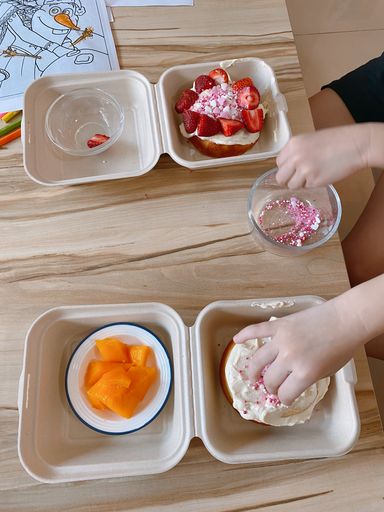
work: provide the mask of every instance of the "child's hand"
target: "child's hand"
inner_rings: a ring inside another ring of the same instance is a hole
[[[265,337],[273,338],[258,349],[249,365],[248,374],[252,382],[258,378],[262,370],[266,365],[271,364],[264,374],[264,382],[269,392],[277,394],[283,403],[289,405],[308,387],[322,378],[333,374],[348,362],[360,341],[352,336],[354,327],[337,309],[331,301],[318,306],[272,321],[251,325],[245,328],[234,337],[235,343],[241,343],[249,339]]]
[[[367,167],[367,161],[366,152],[370,142],[370,131],[368,125],[353,125],[327,129],[311,133],[295,136],[287,143],[278,156],[276,161],[278,168],[276,179],[280,185],[286,185],[291,189],[322,186],[338,181],[360,169]]]

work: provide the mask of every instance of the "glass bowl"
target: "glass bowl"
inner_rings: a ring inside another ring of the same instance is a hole
[[[254,237],[267,250],[278,255],[293,256],[299,255],[321,246],[329,240],[336,232],[340,222],[342,210],[340,199],[336,190],[332,185],[322,187],[293,190],[280,186],[275,179],[278,168],[274,168],[261,176],[256,180],[249,194],[248,201],[248,216]]]
[[[119,435],[132,433],[143,428],[154,420],[160,413],[167,403],[170,393],[172,382],[172,371],[170,357],[162,341],[147,328],[137,324],[126,322],[120,322],[105,325],[91,333],[78,344],[71,356],[67,365],[65,377],[65,389],[68,402],[72,410],[79,420],[88,427],[100,433],[112,435]],[[121,417],[109,410],[101,410],[93,408],[88,401],[84,381],[87,368],[90,360],[101,359],[95,343],[96,339],[110,338],[116,338],[127,344],[139,345],[143,344],[151,347],[153,355],[148,358],[147,365],[157,367],[158,373],[156,380],[151,386],[132,417],[128,419]]]
[[[120,105],[113,96],[100,89],[94,88],[80,88],[64,94],[57,98],[50,106],[46,114],[45,123],[46,132],[51,142],[62,151],[73,156],[87,156],[101,153],[113,145],[121,135],[124,125],[124,111]],[[97,134],[104,135],[110,138],[104,142],[92,148],[88,148],[87,141]]]

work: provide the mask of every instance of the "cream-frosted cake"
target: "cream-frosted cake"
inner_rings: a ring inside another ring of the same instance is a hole
[[[264,384],[264,377],[267,367],[263,370],[259,379],[252,383],[248,376],[248,368],[249,362],[261,346],[271,338],[261,338],[259,339],[251,339],[241,344],[229,343],[223,355],[220,370],[220,378],[223,390],[228,400],[244,419],[275,426],[291,426],[305,422],[310,419],[315,407],[325,395],[328,389],[330,381],[329,377],[322,379],[309,387],[289,406],[283,404],[277,396],[269,393]]]

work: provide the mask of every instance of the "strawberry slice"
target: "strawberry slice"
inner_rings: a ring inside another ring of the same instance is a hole
[[[237,132],[242,128],[244,127],[243,123],[241,121],[237,120],[222,118],[218,118],[219,121],[221,126],[221,130],[226,137],[229,137],[233,135]]]
[[[110,137],[103,134],[95,134],[87,141],[87,145],[89,148],[93,148],[98,146],[104,143],[110,139]]]
[[[224,69],[220,68],[213,69],[215,70],[210,71],[209,76],[210,77],[216,82],[216,84],[228,83],[229,79],[228,75]]]
[[[196,129],[200,119],[200,113],[189,110],[185,110],[182,114],[184,126],[187,133],[193,133]]]
[[[238,91],[236,100],[238,105],[243,108],[248,110],[252,110],[257,108],[260,102],[260,95],[256,87],[252,86],[247,86]]]
[[[264,123],[263,114],[263,110],[260,108],[250,110],[242,110],[242,116],[243,120],[246,127],[249,132],[254,133],[261,131]]]
[[[175,108],[176,112],[181,113],[184,111],[189,109],[195,102],[198,98],[198,94],[194,91],[190,89],[188,89],[183,91],[180,97],[175,106]]]
[[[195,83],[195,89],[198,94],[199,94],[204,90],[213,88],[216,84],[215,82],[210,76],[206,75],[201,75],[196,78]]]
[[[250,77],[246,77],[242,79],[237,81],[232,84],[232,88],[234,92],[238,92],[239,91],[245,87],[250,86],[254,86],[254,84],[251,78]]]
[[[218,120],[209,116],[205,114],[201,114],[200,117],[197,128],[197,135],[207,137],[215,135],[220,132],[220,124]]]

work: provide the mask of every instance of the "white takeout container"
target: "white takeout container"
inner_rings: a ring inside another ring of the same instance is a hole
[[[287,105],[284,97],[279,90],[275,75],[271,67],[259,58],[242,58],[231,61],[202,63],[172,67],[162,74],[157,84],[151,84],[143,74],[130,70],[122,70],[105,73],[69,74],[47,76],[34,81],[27,89],[24,96],[24,104],[22,138],[24,149],[24,166],[29,178],[43,185],[66,185],[113,179],[139,176],[148,172],[154,167],[162,153],[167,153],[179,164],[191,169],[224,166],[265,159],[276,155],[290,138],[290,129],[286,113]],[[259,140],[253,148],[240,157],[211,158],[201,154],[182,137],[179,128],[183,118],[175,112],[174,106],[181,92],[191,86],[198,75],[207,73],[220,65],[226,67],[233,81],[250,75],[261,94],[262,101],[269,109]],[[51,104],[61,95],[82,87],[96,87],[114,96],[124,110],[125,122],[123,133],[115,144],[100,155],[77,157],[67,155],[53,146],[45,132],[45,114]]]
[[[32,325],[26,337],[23,369],[19,390],[19,423],[18,450],[21,463],[29,474],[38,480],[47,483],[150,474],[163,472],[175,466],[186,453],[191,439],[195,436],[200,437],[212,456],[228,464],[251,463],[289,459],[302,459],[343,455],[351,449],[359,434],[359,417],[354,394],[356,379],[353,361],[350,362],[332,377],[330,387],[325,397],[317,406],[309,422],[291,427],[271,427],[244,420],[227,401],[220,385],[219,364],[224,350],[234,334],[247,324],[289,314],[322,303],[323,299],[312,296],[286,298],[212,302],[200,312],[193,327],[188,328],[174,309],[163,304],[155,303],[58,307],[45,312]],[[108,436],[90,430],[73,415],[67,402],[64,389],[65,367],[75,346],[86,334],[101,325],[121,321],[136,322],[149,328],[163,341],[173,362],[174,382],[167,405],[155,420],[145,428],[127,436]]]

